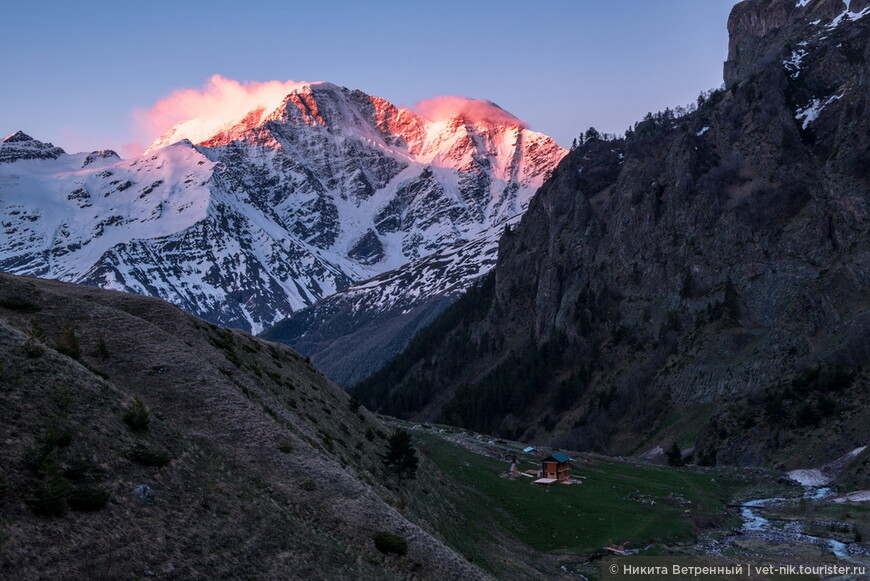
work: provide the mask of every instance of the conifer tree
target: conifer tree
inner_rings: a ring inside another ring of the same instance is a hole
[[[387,453],[382,456],[384,463],[388,470],[396,474],[399,487],[403,479],[412,479],[416,476],[416,472],[418,465],[418,459],[416,451],[412,444],[410,433],[404,429],[398,428],[388,439],[387,445],[388,445]]]
[[[730,276],[729,276],[726,281],[724,292],[724,298],[723,303],[725,315],[729,318],[738,321],[740,314],[740,310],[737,292]]]
[[[682,452],[677,442],[675,440],[672,446],[666,453],[668,464],[671,466],[678,466],[682,465]]]

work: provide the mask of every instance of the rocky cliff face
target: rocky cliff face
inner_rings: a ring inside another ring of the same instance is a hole
[[[0,248],[0,269],[158,296],[215,322],[256,331],[347,286],[472,237],[524,210],[532,194],[565,152],[549,138],[528,130],[517,120],[491,103],[473,114],[461,109],[436,120],[395,106],[382,99],[326,83],[300,85],[280,101],[221,126],[205,127],[196,120],[180,123],[161,138],[141,157],[122,161],[110,152],[71,155],[19,133],[7,139],[0,148],[0,176],[0,212],[5,239]]]
[[[867,413],[853,403],[867,400],[870,285],[870,186],[865,168],[870,167],[869,10],[860,3],[748,0],[734,7],[729,26],[732,37],[725,88],[700,99],[697,111],[678,118],[668,111],[647,117],[622,141],[591,140],[569,155],[537,194],[517,230],[502,238],[494,276],[461,311],[444,313],[450,330],[411,347],[414,357],[404,356],[358,387],[358,394],[369,406],[422,419],[436,418],[494,432],[620,453],[640,452],[676,438],[681,446],[695,446],[699,461],[770,462],[775,448],[790,446],[796,455],[833,453],[868,440]]]
[[[783,51],[793,41],[804,42],[806,30],[796,30],[808,23],[830,29],[837,28],[840,23],[862,17],[870,4],[865,0],[810,0],[806,1],[779,0],[767,3],[741,2],[735,6],[728,20],[729,42],[729,52],[724,77],[726,86],[730,86],[751,76],[770,64],[782,59]]]

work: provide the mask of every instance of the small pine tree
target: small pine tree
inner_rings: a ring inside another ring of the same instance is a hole
[[[600,132],[594,127],[590,127],[585,133],[585,142],[596,141],[602,140],[602,136]]]
[[[726,281],[724,291],[724,297],[723,304],[725,316],[735,321],[739,319],[740,312],[738,296],[732,280],[729,275]]]
[[[54,450],[43,458],[38,470],[39,478],[32,481],[32,497],[27,500],[28,506],[35,514],[49,516],[58,516],[64,513],[68,507],[67,501],[70,491],[70,486],[65,476]]]
[[[96,353],[98,357],[104,360],[109,358],[109,354],[107,346],[104,337],[101,333],[98,337],[96,349]]]
[[[416,451],[412,444],[410,433],[403,429],[399,428],[388,438],[387,447],[387,453],[382,456],[383,461],[388,470],[393,472],[397,477],[399,487],[403,479],[412,479],[415,477],[419,462]]]
[[[382,553],[394,553],[400,556],[406,554],[408,549],[407,540],[403,537],[384,531],[378,531],[374,536],[375,547]]]
[[[682,452],[677,442],[674,441],[670,449],[666,453],[668,465],[673,466],[678,466],[682,465]]]
[[[74,329],[71,324],[66,323],[63,327],[57,338],[57,350],[62,353],[74,359],[79,359],[81,356],[81,347]]]

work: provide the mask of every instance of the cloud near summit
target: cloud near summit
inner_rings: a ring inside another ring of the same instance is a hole
[[[130,155],[141,153],[140,143],[152,143],[178,124],[184,122],[183,131],[177,138],[184,136],[195,142],[209,137],[229,123],[238,122],[249,112],[256,109],[277,107],[288,94],[306,83],[293,81],[241,82],[215,74],[199,89],[179,89],[160,99],[152,107],[133,110],[135,141],[128,145],[126,153]],[[484,122],[505,124],[526,127],[525,123],[490,101],[456,96],[440,96],[418,102],[413,110],[431,121],[441,121],[460,115],[475,123]]]
[[[194,133],[198,130],[205,132],[241,118],[252,109],[277,106],[287,94],[305,83],[292,81],[240,82],[215,74],[211,76],[201,89],[180,89],[159,100],[151,108],[134,110],[133,114],[136,131],[141,140],[149,143],[182,121],[188,122],[186,133]]]
[[[458,115],[462,115],[472,122],[483,122],[513,124],[523,127],[527,127],[525,123],[510,113],[490,101],[479,99],[473,99],[457,96],[440,96],[434,98],[421,101],[415,105],[414,110],[431,121],[442,121]]]

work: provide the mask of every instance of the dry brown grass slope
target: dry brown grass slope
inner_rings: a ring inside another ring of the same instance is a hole
[[[377,454],[383,453],[387,428],[364,408],[354,409],[346,395],[291,349],[210,325],[160,300],[55,282],[0,274],[0,577],[11,579],[218,579],[479,579],[487,576],[404,516],[400,510],[402,493],[385,477]],[[407,555],[380,554],[373,544],[374,532],[385,530],[408,538]],[[137,396],[148,409],[148,427],[136,429],[124,421]],[[134,490],[143,485],[154,491],[154,505],[147,505]],[[435,468],[424,461],[422,477]]]

